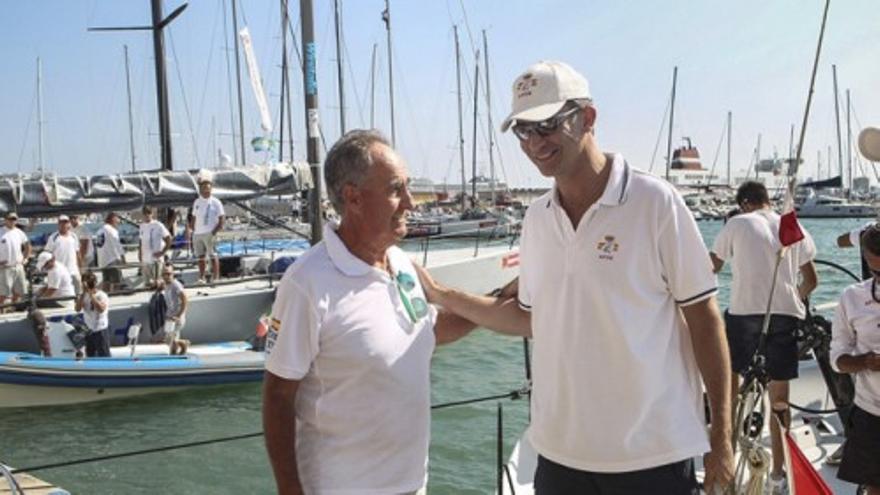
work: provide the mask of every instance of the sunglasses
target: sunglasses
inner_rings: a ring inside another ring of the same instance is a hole
[[[536,134],[541,137],[546,137],[556,132],[561,125],[574,114],[581,110],[578,106],[567,110],[564,110],[549,118],[538,122],[524,122],[515,124],[512,128],[513,133],[522,141],[527,141],[532,134]]]
[[[400,296],[406,311],[413,324],[417,322],[428,314],[428,305],[426,300],[420,296],[412,297],[409,294],[414,291],[416,284],[415,278],[408,273],[402,272],[398,272],[395,278],[396,285]]]

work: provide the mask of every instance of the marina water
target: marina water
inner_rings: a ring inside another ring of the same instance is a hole
[[[261,431],[260,385],[240,385],[221,389],[185,392],[71,406],[5,410],[0,411],[0,460],[18,468]],[[274,483],[261,437],[48,470],[33,473],[76,494],[214,494],[273,493]],[[496,402],[491,402],[437,410],[433,412],[429,491],[431,495],[482,494],[494,492],[496,453]],[[434,358],[432,376],[434,404],[509,392],[524,385],[523,341],[481,330],[461,341],[439,349]],[[857,250],[836,248],[836,235],[866,223],[862,219],[802,220],[816,241],[819,258],[839,263],[858,274]],[[503,400],[505,458],[525,427],[528,414],[526,401]],[[827,267],[817,266],[821,284],[814,295],[813,304],[836,300],[842,289],[852,281],[845,274]],[[699,223],[705,240],[710,246],[722,225],[719,221]],[[720,275],[722,309],[726,305],[729,267]]]

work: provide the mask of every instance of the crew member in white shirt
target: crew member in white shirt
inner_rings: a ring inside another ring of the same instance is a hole
[[[464,337],[474,326],[469,322],[428,306],[409,256],[394,245],[406,235],[406,216],[412,205],[406,166],[384,137],[374,131],[353,130],[342,137],[327,154],[324,173],[329,195],[342,219],[340,224],[327,224],[323,239],[288,268],[278,287],[266,346],[267,355],[263,397],[263,420],[265,439],[279,495],[415,494],[423,491],[426,483],[430,414],[430,361],[436,345]]]
[[[95,244],[97,256],[97,263],[102,272],[104,290],[112,291],[120,285],[122,280],[121,269],[116,265],[121,265],[125,263],[125,250],[121,242],[118,230],[120,219],[117,213],[113,212],[109,212],[106,216],[104,225],[98,230],[95,236]]]
[[[195,255],[198,259],[199,275],[199,283],[205,283],[205,257],[210,256],[212,260],[212,267],[213,281],[219,280],[220,272],[219,262],[215,249],[215,242],[217,233],[224,228],[225,212],[221,201],[212,195],[213,178],[209,172],[203,171],[199,176],[199,190],[200,196],[194,201],[190,218],[188,224],[188,232],[191,232],[192,246]]]
[[[428,299],[480,325],[506,333],[533,337],[533,389],[529,438],[539,455],[534,481],[536,495],[591,494],[697,494],[694,457],[709,452],[705,462],[707,491],[725,487],[733,476],[730,403],[730,368],[721,318],[715,300],[716,280],[696,223],[678,192],[668,183],[632,168],[620,154],[602,152],[595,137],[598,115],[586,78],[562,62],[540,62],[528,68],[513,84],[513,110],[501,129],[512,128],[524,153],[545,177],[555,178],[554,188],[529,206],[522,224],[518,302],[472,295],[441,286],[422,273]],[[704,421],[701,376],[709,399],[712,420],[708,436]]]
[[[103,291],[98,289],[97,277],[91,272],[87,272],[82,275],[83,291],[77,298],[75,304],[75,311],[82,311],[84,321],[89,332],[86,338],[86,357],[110,357],[109,312],[109,296]]]
[[[74,304],[72,299],[75,294],[72,278],[68,270],[65,265],[56,261],[53,255],[50,252],[44,251],[38,255],[36,265],[37,270],[46,273],[46,277],[45,286],[37,293],[38,301],[38,306],[50,308],[58,307],[69,308],[73,308]],[[55,300],[58,298],[65,298],[62,300]]]
[[[789,247],[777,270],[775,288],[773,284],[777,255],[782,246],[778,238],[780,215],[773,211],[766,187],[758,182],[748,181],[738,186],[736,201],[741,213],[729,219],[716,237],[710,255],[715,273],[720,272],[726,260],[732,264],[732,282],[729,307],[725,314],[726,330],[733,372],[743,376],[751,365],[758,348],[769,297],[772,289],[770,326],[763,351],[769,379],[768,392],[773,410],[781,414],[787,427],[790,418],[789,403],[789,381],[798,377],[798,350],[796,338],[797,327],[807,314],[804,301],[817,286],[818,280],[813,260],[817,252],[812,237],[802,226],[805,238]],[[769,482],[770,490],[774,494],[784,492],[785,480],[782,435],[777,421],[770,421],[773,466]],[[738,390],[738,377],[733,376],[733,394]]]
[[[44,250],[52,253],[56,261],[63,264],[67,268],[71,275],[76,293],[80,294],[82,290],[80,275],[80,267],[81,263],[79,239],[73,231],[70,219],[67,215],[60,215],[58,218],[58,230],[48,237]]]
[[[0,306],[10,299],[12,303],[16,303],[26,291],[26,275],[24,269],[24,265],[31,256],[31,246],[27,235],[15,225],[19,216],[14,212],[8,212],[4,221],[4,227],[0,229]]]
[[[861,236],[862,251],[873,277],[847,287],[841,296],[832,327],[832,337],[830,359],[833,368],[838,372],[853,374],[855,381],[855,394],[854,405],[849,418],[850,425],[838,474],[839,479],[867,486],[867,495],[880,495],[880,288],[880,226],[871,226]]]
[[[155,287],[161,279],[161,275],[164,264],[164,254],[171,245],[172,236],[164,224],[154,219],[154,208],[145,205],[142,210],[143,220],[139,227],[140,246],[139,253],[139,258],[142,268],[143,275],[148,285]]]

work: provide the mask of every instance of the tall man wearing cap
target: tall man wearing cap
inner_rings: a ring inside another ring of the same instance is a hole
[[[79,268],[81,264],[80,245],[78,237],[73,233],[70,218],[66,215],[60,215],[58,218],[58,230],[48,237],[44,250],[53,254],[56,262],[63,264],[67,269],[71,276],[76,294],[82,293],[82,288]]]
[[[27,235],[15,225],[19,216],[14,212],[8,212],[5,218],[4,225],[0,230],[0,305],[4,304],[10,297],[12,303],[17,302],[26,290],[26,278],[24,266],[31,254],[31,247]]]
[[[210,255],[212,263],[213,282],[219,280],[220,273],[219,262],[215,250],[215,241],[217,233],[224,228],[225,212],[221,201],[212,195],[213,178],[208,171],[204,171],[199,174],[198,182],[200,196],[194,201],[187,229],[191,234],[193,251],[198,260],[199,272],[199,283],[205,283],[205,257]]]
[[[394,245],[406,235],[406,214],[413,206],[405,163],[384,138],[374,131],[354,130],[344,135],[327,154],[324,172],[329,197],[342,218],[340,223],[327,223],[323,239],[287,269],[278,287],[266,347],[267,354],[263,398],[263,420],[265,439],[279,494],[423,494],[427,473],[430,414],[430,363],[435,346],[458,339],[474,328],[472,323],[428,305],[409,256]]]
[[[518,301],[501,301],[442,287],[422,273],[429,299],[476,323],[505,333],[534,336],[533,391],[529,438],[539,454],[535,485],[537,495],[610,493],[617,494],[697,494],[693,457],[709,452],[705,459],[707,491],[733,479],[730,406],[730,368],[722,321],[715,301],[716,281],[703,240],[681,196],[668,183],[630,167],[620,154],[603,153],[595,138],[598,113],[584,77],[561,62],[540,62],[527,69],[513,84],[513,111],[501,126],[503,131],[512,126],[521,148],[542,174],[555,179],[555,187],[530,206],[523,222]],[[709,436],[704,424],[701,377],[709,398],[712,420]]]

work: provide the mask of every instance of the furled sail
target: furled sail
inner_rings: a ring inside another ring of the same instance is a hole
[[[199,195],[197,180],[199,170],[181,171],[142,171],[112,175],[59,177],[55,176],[0,176],[0,215],[14,210],[21,216],[40,216],[136,209],[144,205],[163,207],[188,206]],[[267,195],[291,194],[312,187],[308,164],[298,163],[279,163],[275,164],[213,169],[213,195],[222,200],[245,200]]]

